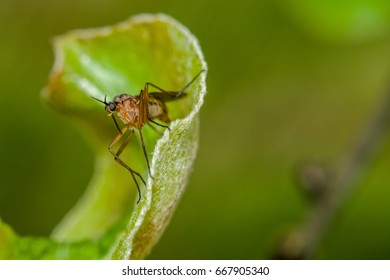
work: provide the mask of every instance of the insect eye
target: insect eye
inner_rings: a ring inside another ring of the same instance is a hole
[[[112,102],[110,104],[109,102],[106,106],[106,110],[111,112],[115,111],[116,107],[116,104]]]

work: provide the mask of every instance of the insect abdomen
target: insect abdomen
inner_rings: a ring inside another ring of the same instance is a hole
[[[149,118],[154,119],[156,118],[162,121],[167,123],[170,122],[167,112],[167,108],[164,103],[158,100],[152,99],[153,100],[149,100],[148,107]]]

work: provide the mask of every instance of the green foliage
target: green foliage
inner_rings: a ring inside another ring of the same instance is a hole
[[[107,96],[108,101],[119,93],[125,92],[137,95],[146,82],[152,82],[168,90],[179,90],[201,70],[207,67],[196,39],[186,28],[168,16],[160,14],[135,16],[126,21],[116,25],[103,28],[73,31],[55,39],[54,43],[56,59],[49,82],[43,93],[44,98],[51,106],[67,115],[82,132],[96,153],[95,173],[84,195],[53,232],[52,239],[16,237],[6,225],[0,225],[0,257],[22,259],[36,258],[53,259],[92,259],[97,258],[134,259],[145,258],[159,238],[169,221],[186,185],[197,150],[199,113],[206,90],[204,73],[188,88],[186,97],[168,104],[170,118],[174,120],[170,125],[170,131],[165,130],[162,137],[147,127],[143,129],[147,150],[152,152],[151,171],[155,179],[149,177],[139,141],[135,139],[121,156],[130,166],[147,178],[147,187],[141,184],[142,196],[140,203],[136,204],[136,188],[130,174],[116,163],[107,148],[117,134],[115,127],[104,111],[104,106],[91,98],[92,96],[102,100]]]
[[[378,0],[340,1],[335,0],[329,1],[319,1],[301,0],[299,1],[285,1],[279,2],[281,7],[293,20],[310,34],[319,39],[331,42],[342,43],[350,43],[370,41],[380,38],[389,34],[390,20],[390,2]]]

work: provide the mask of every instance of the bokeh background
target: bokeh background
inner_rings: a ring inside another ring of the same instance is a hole
[[[187,26],[199,39],[209,66],[207,97],[201,112],[201,139],[199,153],[189,185],[170,225],[151,255],[151,259],[260,259],[271,258],[284,235],[301,222],[310,206],[300,190],[296,178],[297,167],[303,162],[313,162],[332,167],[344,155],[390,90],[390,5],[383,1],[280,1],[276,0],[210,1],[104,0],[98,1],[50,0],[0,0],[0,215],[18,234],[46,237],[82,194],[93,171],[93,154],[80,134],[66,119],[43,104],[40,98],[40,90],[45,86],[53,61],[50,39],[71,29],[107,25],[121,21],[132,15],[145,12],[161,12],[169,14]],[[367,169],[363,170],[358,183],[331,225],[316,251],[315,259],[390,259],[390,142],[385,138]]]

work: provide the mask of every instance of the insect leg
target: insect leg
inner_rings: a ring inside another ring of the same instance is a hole
[[[139,173],[130,168],[127,164],[123,162],[123,160],[119,158],[119,156],[123,151],[129,142],[133,134],[133,130],[130,130],[130,133],[120,147],[117,153],[115,153],[112,149],[113,146],[120,140],[127,129],[127,127],[124,127],[121,132],[114,140],[110,145],[108,149],[112,155],[113,155],[116,161],[130,172],[133,179],[136,185],[138,191],[139,197],[137,201],[138,204],[141,198],[141,193],[140,188],[135,176],[136,175],[141,179],[144,184],[145,185],[146,185],[145,181]]]
[[[119,158],[120,155],[126,147],[130,141],[132,137],[134,132],[132,131],[134,130],[130,130],[129,133],[129,134],[123,142],[120,147],[116,153],[116,154]]]
[[[167,91],[152,83],[148,82],[145,84],[145,88],[151,86],[163,93],[167,94],[167,95],[172,97],[176,97],[177,92]]]
[[[149,82],[147,83],[146,83],[145,87],[147,86],[151,86],[157,89],[163,93],[164,93],[172,97],[179,97],[194,81],[199,77],[201,73],[205,71],[205,69],[202,69],[197,75],[193,77],[193,79],[189,82],[178,92],[167,91],[154,84]]]
[[[118,131],[122,133],[122,131],[119,126],[117,122],[115,117],[113,116],[115,115],[111,115],[112,118],[114,122],[116,127],[118,130]]]
[[[163,135],[163,133],[155,128],[154,126],[149,123],[148,122],[149,127],[150,127],[157,133],[161,136]]]
[[[139,132],[142,146],[144,155],[146,160],[149,173],[152,179],[154,179],[153,175],[151,174],[149,160],[147,154],[147,152],[145,147],[142,131],[140,128]]]
[[[169,130],[170,132],[170,127],[156,122],[151,119],[149,119],[149,121],[157,125],[165,128]]]

